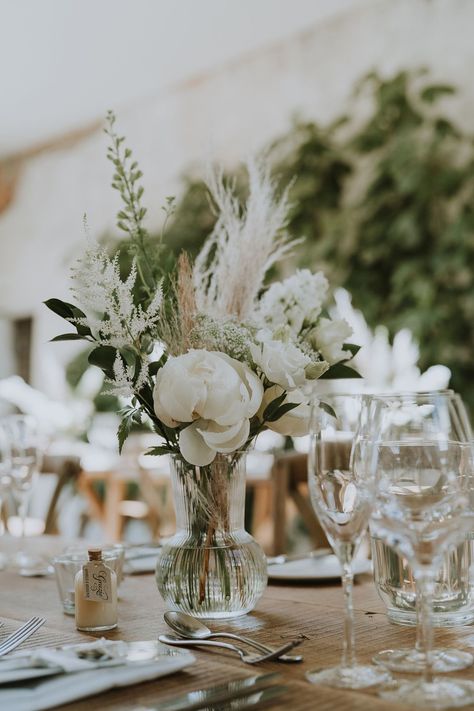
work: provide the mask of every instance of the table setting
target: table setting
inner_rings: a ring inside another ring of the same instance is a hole
[[[85,340],[90,346],[89,363],[101,369],[111,393],[124,399],[118,433],[119,453],[133,427],[146,425],[156,440],[146,454],[168,458],[176,517],[176,533],[156,541],[108,543],[43,536],[31,542],[24,534],[27,497],[32,495],[42,453],[39,423],[27,416],[7,416],[0,421],[0,494],[11,488],[21,510],[21,538],[0,537],[4,565],[0,577],[0,706],[17,711],[63,708],[78,711],[96,703],[105,708],[144,710],[284,708],[291,702],[296,709],[442,709],[474,706],[472,562],[474,519],[474,458],[472,432],[462,398],[452,391],[365,393],[351,362],[357,351],[349,324],[331,313],[329,284],[323,273],[301,268],[281,281],[265,282],[266,273],[298,243],[287,234],[288,188],[278,191],[263,157],[247,162],[250,191],[243,203],[218,169],[211,171],[207,185],[217,213],[217,223],[194,260],[182,252],[171,276],[160,265],[161,245],[152,245],[144,223],[142,175],[110,112],[107,116],[108,157],[113,166],[113,186],[122,200],[117,226],[129,236],[132,257],[125,275],[117,257],[91,241],[71,272],[73,304],[53,297],[44,303],[72,329],[52,341]],[[308,498],[329,545],[307,552],[269,556],[245,527],[246,457],[260,433],[270,430],[287,438],[308,437]],[[349,381],[348,390],[318,389],[318,381]],[[164,206],[167,218],[173,213],[172,198]]]

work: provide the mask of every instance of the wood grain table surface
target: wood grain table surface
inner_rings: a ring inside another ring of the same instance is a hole
[[[113,691],[60,707],[64,711],[89,711],[96,708],[130,711],[141,705],[157,704],[178,694],[259,673],[278,671],[289,691],[265,708],[298,711],[378,711],[384,709],[415,709],[409,706],[388,703],[377,697],[376,692],[339,690],[309,684],[304,677],[305,671],[332,665],[338,662],[341,654],[343,602],[341,588],[339,584],[270,584],[254,612],[226,623],[208,623],[216,630],[222,629],[251,634],[258,640],[276,645],[297,636],[303,636],[304,640],[299,649],[306,659],[300,665],[270,662],[253,667],[244,664],[231,653],[192,650],[198,661],[185,671],[151,682]],[[46,616],[48,622],[20,648],[85,641],[91,637],[77,631],[72,617],[63,614],[54,578],[24,578],[13,572],[0,571],[0,619],[4,622],[0,632],[0,641],[33,614]],[[120,589],[118,630],[105,634],[108,638],[128,641],[152,639],[169,631],[163,620],[164,605],[158,593],[153,575],[126,576]],[[360,576],[354,592],[356,636],[359,662],[368,662],[375,652],[388,648],[410,646],[414,643],[414,630],[389,623],[370,576]],[[447,630],[436,630],[436,644],[474,651],[474,627],[464,627]],[[65,541],[51,536],[28,540],[29,549],[53,555],[64,548]],[[474,667],[453,676],[474,679]],[[0,550],[12,549],[12,542],[4,538],[0,543]]]

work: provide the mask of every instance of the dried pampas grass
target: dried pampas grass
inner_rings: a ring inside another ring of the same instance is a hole
[[[232,186],[226,186],[221,172],[213,171],[208,180],[208,187],[218,212],[218,218],[214,229],[207,239],[194,264],[193,278],[197,311],[216,319],[233,317],[240,321],[248,320],[253,312],[267,272],[274,263],[289,253],[300,240],[288,241],[286,230],[289,209],[288,188],[278,198],[268,165],[264,161],[253,159],[246,164],[249,177],[249,194],[245,207],[241,206]]]

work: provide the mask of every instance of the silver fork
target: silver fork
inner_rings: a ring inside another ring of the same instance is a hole
[[[34,616],[3,641],[0,645],[0,657],[8,653],[20,645],[24,641],[27,639],[45,623],[45,618]]]
[[[158,638],[161,643],[179,647],[190,647],[197,646],[219,648],[231,650],[240,656],[241,660],[249,664],[255,664],[266,661],[277,659],[284,654],[300,644],[302,640],[294,640],[271,652],[259,655],[250,653],[234,645],[222,642],[217,642],[209,640],[197,639],[187,639],[179,638],[169,635],[160,635]]]

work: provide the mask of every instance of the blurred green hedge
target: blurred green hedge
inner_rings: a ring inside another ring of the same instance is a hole
[[[422,369],[439,362],[453,370],[453,385],[474,409],[474,147],[472,137],[463,134],[441,111],[446,99],[455,92],[453,86],[427,83],[425,73],[410,74],[403,72],[388,80],[371,73],[355,88],[352,112],[325,128],[311,122],[296,122],[290,131],[272,144],[268,153],[275,166],[275,176],[284,184],[295,176],[291,192],[292,208],[289,229],[293,236],[305,235],[306,240],[294,257],[299,266],[324,269],[334,285],[343,285],[352,293],[354,306],[361,309],[370,325],[385,324],[392,333],[407,325],[420,343]],[[204,184],[199,180],[188,179],[165,239],[176,255],[183,248],[195,254],[215,222]],[[245,178],[238,172],[235,177],[239,191],[245,192]]]

